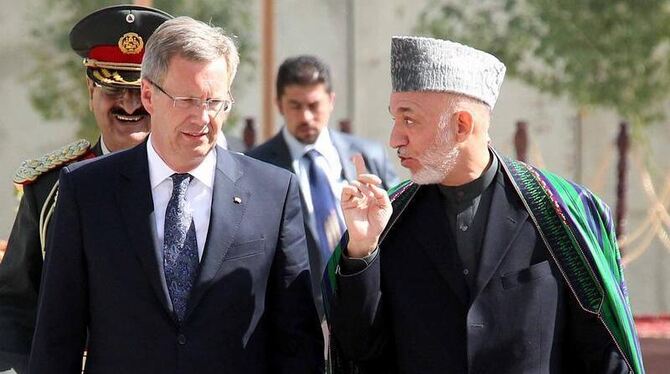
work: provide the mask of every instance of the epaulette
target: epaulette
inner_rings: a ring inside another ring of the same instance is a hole
[[[91,146],[90,142],[84,139],[80,139],[59,149],[44,155],[39,158],[23,161],[17,170],[13,179],[13,183],[24,185],[31,184],[41,175],[60,166],[83,158],[90,153]]]

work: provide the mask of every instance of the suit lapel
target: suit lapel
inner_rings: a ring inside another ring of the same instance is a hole
[[[158,299],[168,313],[171,309],[170,303],[163,288],[161,280],[163,267],[158,253],[155,248],[154,239],[154,214],[153,199],[151,191],[147,154],[147,141],[129,151],[134,155],[129,158],[129,162],[121,167],[121,174],[119,186],[116,196],[131,243],[134,247],[134,251],[137,256]]]
[[[491,279],[493,275],[500,265],[503,259],[511,247],[528,217],[528,214],[519,201],[513,191],[508,191],[503,173],[499,171],[495,179],[494,191],[491,201],[487,223],[482,246],[477,278],[477,289],[474,295],[478,295]]]
[[[274,160],[273,164],[289,171],[292,173],[297,174],[293,167],[293,160],[286,142],[280,130],[272,139],[267,142],[272,145],[268,147],[273,150],[272,160]],[[308,242],[316,243],[316,239],[318,236],[311,224],[305,224],[306,234],[308,237]],[[309,213],[306,207],[307,207],[304,196],[300,188],[300,194],[303,217],[309,217]],[[324,261],[320,261],[320,263],[325,263]],[[317,253],[320,251],[315,251],[313,252]]]
[[[268,149],[272,149],[273,155],[271,159],[275,161],[275,165],[285,169],[295,174],[292,163],[292,158],[288,146],[285,141],[282,135],[282,131],[280,131],[268,142],[272,145]]]
[[[217,146],[217,160],[208,233],[197,279],[190,297],[185,319],[197,305],[203,294],[212,284],[234,239],[244,215],[247,204],[251,197],[251,193],[237,182],[243,173],[229,152]]]
[[[421,218],[410,220],[414,227],[412,231],[416,233],[416,237],[419,241],[418,245],[429,258],[431,263],[436,266],[439,273],[447,282],[463,304],[468,306],[469,298],[469,293],[465,279],[463,275],[460,259],[454,247],[448,244],[453,241],[449,232],[446,214],[438,189],[435,185],[421,186],[420,196],[415,197],[416,204],[414,208]]]

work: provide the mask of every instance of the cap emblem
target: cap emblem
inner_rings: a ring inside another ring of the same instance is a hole
[[[122,53],[127,54],[136,54],[140,53],[143,49],[144,43],[142,37],[136,33],[131,32],[125,34],[120,38],[118,42],[118,46]]]

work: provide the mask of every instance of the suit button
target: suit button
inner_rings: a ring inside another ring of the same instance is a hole
[[[185,345],[187,340],[185,335],[183,334],[179,334],[177,338],[177,341],[179,345]]]

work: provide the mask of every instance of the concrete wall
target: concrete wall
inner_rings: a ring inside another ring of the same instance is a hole
[[[42,11],[38,0],[14,1],[10,9],[6,6],[0,14],[0,31],[3,36],[0,40],[0,103],[0,188],[0,238],[8,238],[18,201],[14,198],[14,188],[11,181],[15,171],[21,161],[27,158],[35,158],[60,147],[73,140],[77,129],[75,124],[63,122],[45,122],[31,106],[25,82],[34,65],[30,59],[29,52],[28,26]]]
[[[386,0],[346,1],[327,0],[317,1],[277,0],[276,5],[276,68],[285,57],[301,53],[311,53],[320,56],[330,63],[334,74],[337,103],[331,126],[336,126],[339,119],[351,117],[356,134],[387,142],[391,126],[388,104],[391,85],[389,72],[390,38],[394,35],[412,35],[416,17],[427,1]],[[532,162],[590,187],[614,209],[616,201],[616,149],[614,142],[618,132],[619,119],[614,112],[602,109],[588,109],[583,112],[581,129],[576,126],[578,108],[566,99],[543,94],[519,81],[506,79],[494,112],[491,134],[495,147],[507,155],[514,155],[513,140],[516,120],[526,120],[530,126],[531,147],[529,153]],[[647,250],[627,267],[626,272],[634,313],[667,313],[670,309],[670,290],[665,286],[670,280],[665,270],[670,264],[670,254],[657,237],[652,240]],[[670,125],[666,122],[653,125],[647,132],[650,142],[643,152],[650,156],[649,166],[654,172],[654,181],[659,189],[670,169],[666,145],[670,137]],[[642,188],[640,169],[630,160],[627,232],[634,232],[642,227],[651,205]],[[243,116],[257,116],[261,113],[259,72],[255,81],[244,83],[246,92],[236,109]],[[627,248],[629,252],[641,251],[645,235]],[[281,118],[277,115],[275,124],[281,127]],[[260,36],[260,24],[256,33]]]
[[[356,134],[387,142],[391,126],[390,116],[387,109],[390,90],[389,61],[391,35],[411,35],[417,14],[428,0],[384,0],[275,0],[276,40],[275,70],[284,58],[298,54],[307,53],[318,55],[331,64],[337,98],[332,126],[341,118],[351,118]],[[514,155],[512,141],[516,121],[524,119],[530,124],[531,147],[530,154],[532,162],[591,187],[613,208],[615,203],[615,149],[612,145],[618,130],[618,118],[612,111],[592,109],[585,112],[583,117],[581,153],[583,157],[579,159],[575,122],[577,108],[565,99],[542,94],[520,82],[508,79],[504,84],[495,110],[491,134],[495,146],[504,153]],[[4,107],[0,114],[0,182],[0,216],[0,238],[7,238],[10,229],[15,205],[12,195],[11,176],[19,162],[24,158],[38,156],[71,140],[76,129],[68,123],[47,123],[41,120],[30,107],[21,78],[29,69],[30,65],[24,48],[26,11],[33,10],[39,0],[31,0],[27,3],[15,2],[13,13],[0,12],[0,24],[6,37],[0,39],[0,67],[4,74],[0,75],[0,101]],[[665,270],[670,264],[670,255],[659,239],[654,239],[646,252],[628,266],[627,275],[634,311],[638,313],[661,313],[670,311],[670,290],[665,286],[670,280]],[[670,126],[665,122],[649,129],[648,165],[654,173],[654,181],[659,189],[670,170],[667,143],[670,138]],[[261,68],[248,80],[237,80],[235,90],[237,103],[233,109],[240,119],[251,116],[261,121]],[[641,182],[640,169],[631,162],[628,197],[629,203],[628,231],[633,232],[641,226],[650,206]],[[260,0],[253,0],[251,4],[260,23]],[[254,28],[257,46],[261,46],[259,22]],[[631,244],[627,250],[633,252],[641,248],[641,240]],[[275,122],[277,130],[283,123],[277,112]],[[239,125],[231,131],[239,136],[241,129]],[[256,60],[260,63],[260,48],[256,52]]]

